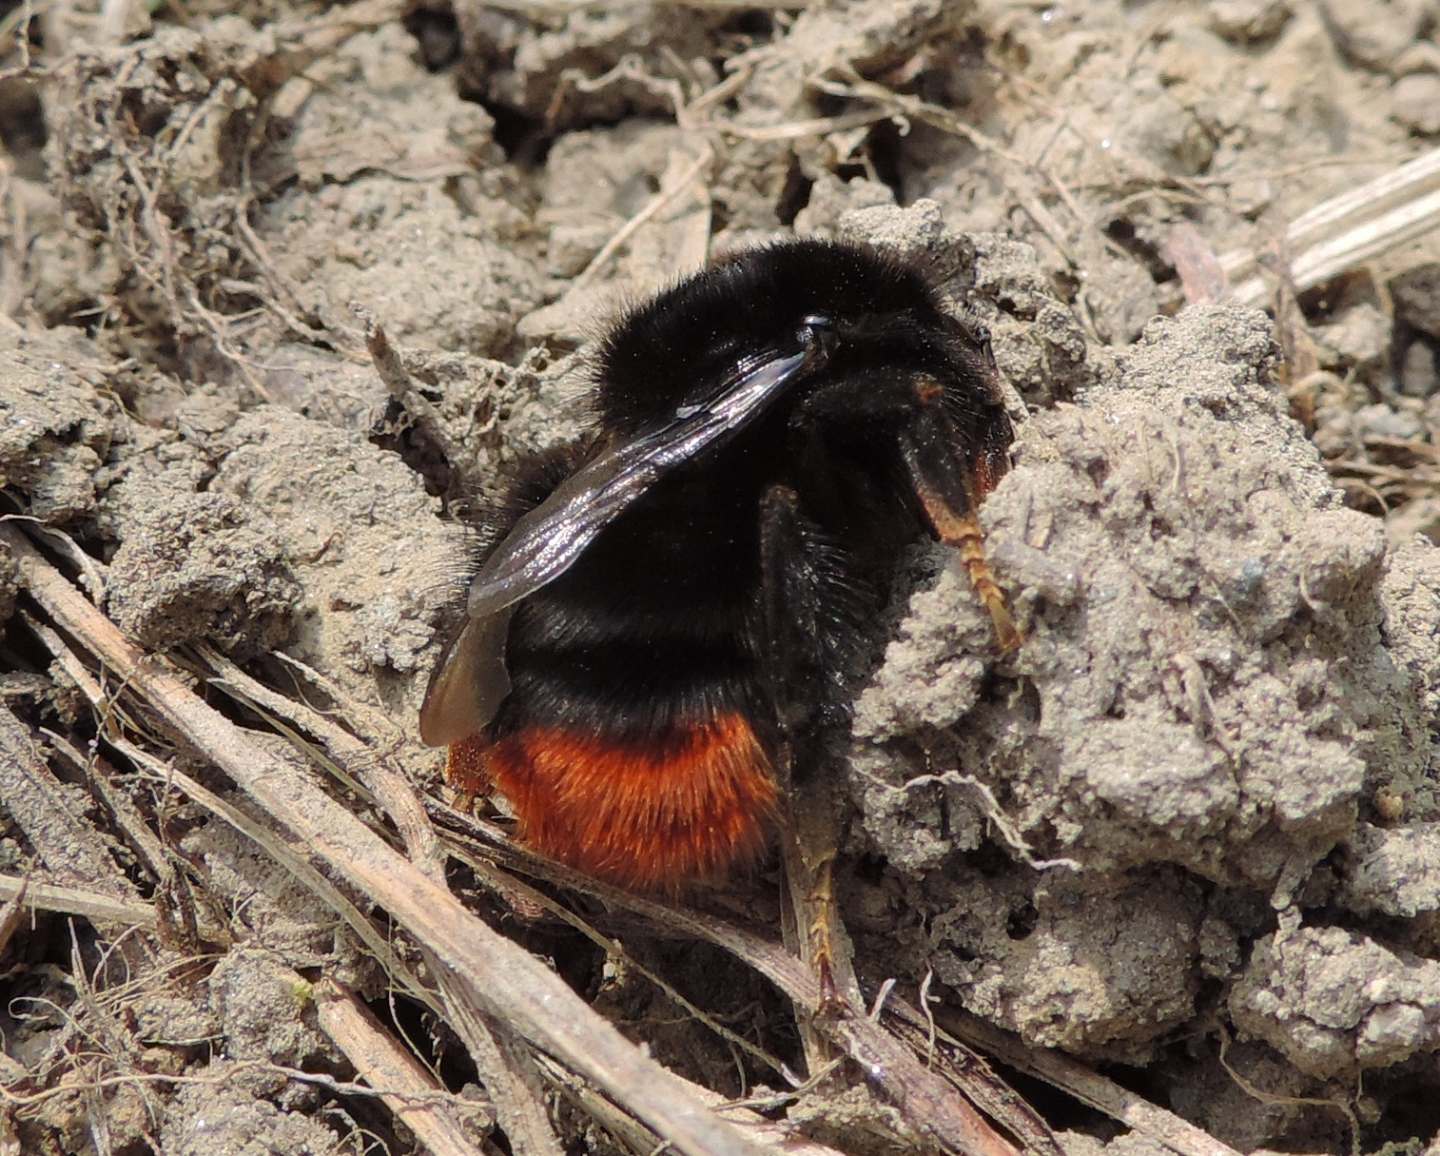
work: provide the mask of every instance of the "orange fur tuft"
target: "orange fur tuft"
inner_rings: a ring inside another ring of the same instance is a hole
[[[477,735],[448,746],[445,773],[447,782],[462,795],[472,797],[489,795],[492,783],[486,764],[487,743]]]
[[[519,818],[522,839],[536,850],[600,878],[640,890],[675,890],[684,883],[712,877],[762,851],[767,821],[776,809],[778,793],[769,760],[747,719],[732,713],[705,724],[677,729],[655,744],[622,744],[602,737],[543,727],[527,727],[482,750],[483,774],[507,796]]]

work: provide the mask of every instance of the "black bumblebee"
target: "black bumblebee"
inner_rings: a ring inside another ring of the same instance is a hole
[[[1006,469],[1011,436],[987,333],[949,314],[922,268],[867,246],[797,239],[725,258],[629,311],[602,340],[594,389],[596,432],[581,445],[527,463],[515,481],[509,513],[469,592],[468,616],[432,678],[420,719],[423,740],[450,747],[449,777],[464,792],[497,788],[510,800],[528,844],[594,875],[636,888],[665,889],[717,874],[762,850],[779,798],[777,760],[819,726],[845,715],[856,656],[869,650],[898,551],[927,532],[957,547],[1006,647],[1019,641],[984,559],[975,508]]]

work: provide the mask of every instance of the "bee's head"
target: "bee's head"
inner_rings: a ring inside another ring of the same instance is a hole
[[[860,457],[901,461],[916,488],[968,509],[961,491],[962,474],[971,505],[1004,472],[1011,425],[998,399],[998,378],[987,332],[947,311],[931,281],[918,265],[861,245],[802,239],[745,251],[725,258],[630,311],[606,336],[599,353],[598,401],[605,430],[621,438],[666,425],[680,412],[705,403],[757,361],[803,353],[806,359],[776,401],[770,416],[794,426],[811,426],[832,447],[855,448]]]
[[[703,401],[749,360],[797,352],[817,340],[827,355],[892,361],[897,354],[931,349],[956,323],[946,315],[928,278],[913,265],[866,246],[802,238],[729,255],[628,311],[610,330],[601,343],[598,360],[598,390],[601,419],[611,432],[626,434],[670,420],[677,408]]]

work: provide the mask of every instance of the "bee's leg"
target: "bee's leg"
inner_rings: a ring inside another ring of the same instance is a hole
[[[795,911],[797,927],[804,930],[799,952],[815,973],[820,991],[817,1013],[823,1015],[843,1015],[861,1003],[852,963],[852,948],[839,911],[835,886],[837,824],[831,786],[822,776],[817,776],[796,786],[792,794],[792,813],[787,832],[786,868],[791,904]]]
[[[824,654],[819,644],[817,594],[828,578],[823,538],[800,509],[798,494],[787,486],[773,485],[762,500],[760,534],[761,560],[761,625],[764,671],[783,735],[790,743],[813,726],[813,704],[817,701],[824,673]],[[810,768],[794,767],[802,776]]]
[[[814,889],[806,897],[811,920],[808,930],[810,959],[820,984],[820,1013],[825,1014],[842,1011],[845,1005],[835,983],[834,942],[839,921],[834,886],[835,851],[827,848],[812,877]]]
[[[836,903],[834,873],[837,856],[838,810],[832,777],[815,773],[821,755],[812,735],[816,722],[808,707],[819,699],[827,658],[822,648],[819,597],[827,582],[842,580],[835,547],[803,515],[794,491],[777,486],[767,494],[762,507],[761,540],[762,574],[761,614],[765,664],[784,739],[779,771],[784,801],[782,841],[787,888],[787,942],[816,973],[820,988],[819,1005],[801,1012],[837,1015],[862,1005],[851,961],[851,948]],[[802,1023],[807,1055],[812,1072],[829,1058],[828,1048]]]
[[[834,881],[836,830],[829,804],[829,786],[822,775],[800,777],[784,775],[780,838],[783,870],[782,896],[782,929],[786,946],[803,961],[817,981],[818,995],[814,1002],[795,1001],[796,1020],[809,1076],[816,1076],[835,1060],[837,1053],[817,1021],[826,1017],[839,1017],[862,1005],[853,976],[850,944],[835,902]],[[781,756],[789,765],[788,747]]]
[[[998,643],[1005,652],[1016,650],[1023,642],[986,557],[984,536],[975,510],[1004,472],[1010,424],[1000,410],[990,429],[981,433],[983,443],[973,457],[957,450],[955,428],[941,407],[922,403],[898,435],[901,460],[926,523],[936,539],[956,549],[973,586],[991,618]]]
[[[991,618],[995,636],[1002,650],[1008,653],[1017,650],[1024,640],[1010,613],[1002,591],[996,581],[985,553],[983,532],[976,516],[970,512],[954,520],[943,542],[956,549],[973,587]]]

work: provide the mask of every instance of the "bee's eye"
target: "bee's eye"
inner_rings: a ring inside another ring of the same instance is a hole
[[[834,318],[826,314],[810,314],[803,319],[799,328],[798,337],[808,349],[827,355],[833,350],[838,339],[837,330]]]

